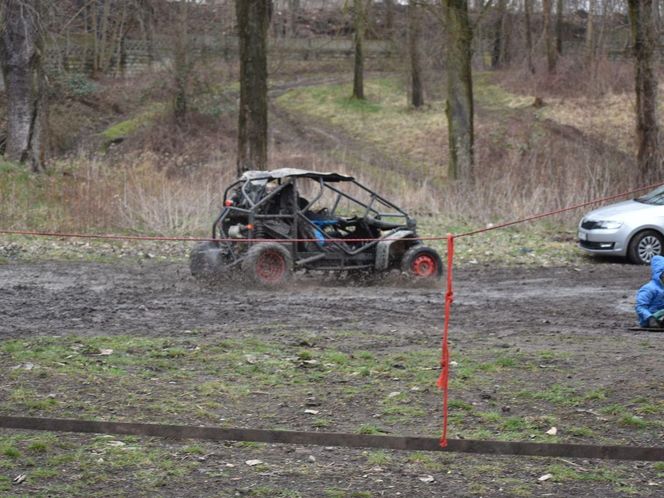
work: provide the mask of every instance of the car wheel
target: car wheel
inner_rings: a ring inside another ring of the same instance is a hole
[[[661,234],[653,230],[646,230],[636,234],[630,242],[628,250],[628,257],[631,262],[635,264],[649,264],[653,256],[662,255],[664,246]]]
[[[219,248],[217,244],[210,241],[198,243],[191,251],[190,256],[190,269],[192,276],[198,279],[211,277],[220,270],[219,252]]]
[[[443,265],[440,255],[433,249],[422,245],[418,245],[412,247],[405,252],[401,261],[401,269],[407,276],[419,279],[437,279],[441,277],[443,273]]]
[[[288,250],[278,243],[260,243],[251,247],[242,263],[242,269],[252,283],[266,287],[277,287],[284,284],[290,280],[292,267],[292,258]]]

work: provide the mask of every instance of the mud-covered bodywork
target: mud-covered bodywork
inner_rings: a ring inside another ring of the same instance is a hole
[[[397,267],[418,277],[439,277],[442,273],[441,257],[433,250],[423,246],[417,235],[415,220],[399,207],[349,176],[287,168],[270,171],[249,171],[225,190],[222,211],[213,223],[212,234],[214,241],[198,245],[191,253],[191,268],[194,275],[215,275],[241,267],[253,281],[264,284],[279,283],[288,278],[291,272],[298,269],[340,271],[386,271]]]

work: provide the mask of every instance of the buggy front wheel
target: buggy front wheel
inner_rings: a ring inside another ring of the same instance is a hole
[[[288,250],[278,243],[260,243],[251,247],[242,263],[242,269],[252,283],[265,287],[277,287],[284,284],[290,280],[292,268],[292,258]]]
[[[220,252],[218,244],[214,242],[208,241],[197,244],[191,251],[190,256],[190,269],[192,276],[198,279],[206,278],[210,278],[220,272]]]
[[[443,264],[440,256],[434,249],[421,245],[416,245],[407,250],[404,254],[401,261],[401,269],[407,276],[418,279],[440,279],[443,273]]]

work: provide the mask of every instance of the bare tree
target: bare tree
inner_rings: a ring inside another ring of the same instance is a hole
[[[542,0],[543,18],[543,34],[545,41],[547,65],[547,69],[549,73],[554,73],[557,61],[557,57],[553,34],[553,30],[551,17],[552,13],[552,0]]]
[[[269,0],[245,0],[236,2],[236,13],[238,26],[240,57],[240,94],[238,128],[237,170],[239,174],[251,169],[265,169],[267,165],[268,117],[267,100],[267,33],[269,25]]]
[[[469,20],[467,0],[444,0],[444,6],[447,41],[447,95],[446,112],[448,124],[449,144],[449,161],[448,178],[453,179],[473,180],[474,153],[474,127],[473,92],[471,62],[472,52],[472,31]]]
[[[354,69],[353,92],[352,97],[358,99],[364,99],[364,83],[363,79],[364,67],[364,56],[363,47],[366,24],[366,12],[364,4],[365,0],[353,0],[353,13],[354,35]]]
[[[141,11],[151,3],[149,0],[88,0],[81,10],[85,17],[84,21],[85,31],[90,34],[86,39],[91,41],[92,47],[86,46],[86,52],[91,50],[93,74],[107,73],[113,69],[118,73],[121,69],[122,47],[125,38],[135,22],[139,22]],[[112,66],[115,60],[115,67]]]
[[[297,24],[301,6],[300,5],[300,0],[288,0],[288,32],[291,37],[295,37],[297,34]]]
[[[28,164],[34,172],[44,169],[47,144],[47,111],[46,88],[42,60],[44,41],[39,21],[43,6],[40,0],[2,0],[0,14],[2,18],[2,32],[0,40],[0,62],[6,89],[7,105],[7,135],[5,155],[8,160]]]
[[[485,18],[484,14],[486,7],[492,3],[492,0],[474,0],[473,5],[469,5],[469,9],[474,10],[475,12],[476,18],[474,26],[474,34],[473,39],[474,47],[473,51],[476,58],[476,63],[483,69],[487,69],[487,66],[485,56],[485,42],[484,38],[485,26]]]
[[[564,7],[563,0],[557,0],[556,5],[556,51],[558,55],[563,55],[563,21]]]
[[[176,125],[182,126],[186,119],[187,109],[187,99],[190,67],[188,53],[188,18],[189,0],[180,0],[178,8],[174,49],[174,81],[175,85],[174,100],[174,114]]]
[[[506,14],[507,6],[507,0],[498,0],[495,10],[494,34],[491,61],[491,66],[494,70],[505,63],[507,44],[507,18]]]
[[[524,11],[525,33],[526,44],[527,58],[527,62],[529,71],[533,74],[535,73],[535,69],[532,58],[533,45],[532,42],[532,30],[531,26],[532,8],[532,0],[524,0]]]
[[[388,36],[391,35],[394,28],[394,18],[395,4],[394,0],[384,0],[385,14],[385,28],[387,32]]]
[[[639,177],[647,181],[661,178],[663,171],[662,157],[658,149],[659,145],[659,132],[657,120],[657,79],[654,69],[656,49],[656,36],[654,22],[652,15],[652,0],[628,0],[629,14],[631,26],[631,37],[633,46],[635,63],[636,117],[636,126],[638,145],[638,153],[637,157]]]
[[[421,27],[421,6],[416,2],[411,0],[408,6],[408,34],[410,65],[411,85],[410,100],[412,106],[416,108],[421,107],[424,103],[421,63],[421,58],[419,50],[419,43]]]
[[[585,36],[586,54],[586,63],[592,68],[595,58],[595,48],[596,44],[595,39],[595,33],[594,18],[596,10],[596,4],[597,0],[588,0],[588,14],[586,22],[586,32]]]

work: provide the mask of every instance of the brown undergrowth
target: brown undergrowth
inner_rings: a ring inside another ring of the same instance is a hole
[[[271,113],[270,165],[349,173],[416,215],[434,216],[446,224],[472,226],[509,220],[555,209],[633,188],[631,142],[620,143],[604,130],[617,129],[627,137],[633,133],[623,105],[605,105],[618,97],[609,94],[592,104],[612,127],[599,128],[580,99],[564,98],[555,84],[548,91],[558,93],[558,98],[546,97],[544,110],[531,107],[533,85],[527,81],[519,85],[502,73],[476,77],[476,182],[472,185],[445,182],[446,156],[446,128],[441,101],[431,101],[422,112],[406,108],[403,83],[382,74],[364,107],[341,102],[334,92],[329,102],[347,114],[333,122],[289,110],[290,121]],[[4,165],[0,181],[0,211],[4,228],[56,229],[190,235],[204,234],[221,204],[223,189],[235,177],[236,103],[237,85],[230,80],[231,70],[208,68],[192,79],[193,94],[188,121],[177,127],[170,114],[168,85],[162,72],[144,76],[133,82],[95,82],[91,87],[76,81],[68,101],[79,112],[99,96],[96,112],[103,113],[76,132],[63,132],[65,153],[55,157],[47,175],[34,176],[13,165]],[[352,120],[357,112],[372,123],[372,135],[364,138],[362,130],[346,129],[342,119]],[[322,99],[328,88],[339,91],[330,84],[312,87]],[[573,70],[573,61],[560,66],[561,75]],[[573,213],[560,220],[572,224],[580,213]],[[404,126],[421,127],[416,134]],[[383,118],[389,127],[375,124]],[[300,82],[302,90],[312,83]]]

